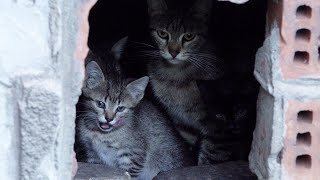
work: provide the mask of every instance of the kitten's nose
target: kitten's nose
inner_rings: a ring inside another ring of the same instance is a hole
[[[115,113],[111,112],[106,112],[105,115],[105,120],[106,118],[107,122],[111,122],[114,118],[115,117]]]
[[[171,54],[174,59],[179,53],[180,51],[180,49],[179,45],[169,45],[168,48],[169,53]]]

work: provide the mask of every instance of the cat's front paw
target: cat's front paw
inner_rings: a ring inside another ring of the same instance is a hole
[[[232,159],[232,153],[225,148],[224,145],[219,144],[219,145],[211,143],[213,142],[205,139],[201,141],[198,157],[198,165],[204,165],[215,164],[224,162],[228,161]]]

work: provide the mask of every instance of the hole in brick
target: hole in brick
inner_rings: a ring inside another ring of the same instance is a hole
[[[298,114],[298,121],[302,122],[311,123],[312,123],[313,117],[313,112],[311,111],[304,110],[306,111],[300,111]]]
[[[312,10],[310,6],[302,5],[303,6],[299,6],[297,9],[296,13],[297,17],[302,18],[311,18]]]
[[[296,51],[294,55],[294,62],[298,63],[307,64],[309,63],[309,53],[305,51]]]
[[[296,33],[296,40],[299,40],[310,41],[311,35],[311,31],[307,29],[299,29]]]
[[[310,146],[311,144],[311,133],[309,132],[305,132],[307,133],[298,133],[297,136],[296,144],[299,145],[305,145]]]
[[[310,155],[299,155],[301,156],[297,156],[296,161],[296,166],[300,168],[306,168],[310,169],[312,164],[312,160]]]

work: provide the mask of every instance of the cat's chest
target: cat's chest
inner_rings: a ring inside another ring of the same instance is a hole
[[[111,140],[105,140],[105,138],[99,138],[99,140],[93,140],[92,143],[92,150],[95,151],[99,158],[105,164],[114,167],[123,169],[128,171],[136,166],[133,162],[137,162],[137,159],[144,159],[144,154],[138,152],[141,152],[140,147],[133,143],[132,144],[133,140],[127,139],[127,141],[115,140],[117,139]],[[141,160],[141,166],[143,166],[143,161]]]
[[[97,142],[93,142],[92,144],[92,148],[97,154],[102,161],[106,164],[110,166],[116,167],[118,159],[117,156],[117,149],[111,146],[110,145],[110,144],[101,143]]]
[[[200,99],[200,92],[197,86],[195,81],[193,82],[187,83],[189,84],[178,85],[164,81],[153,79],[151,82],[153,91],[159,100],[167,104],[181,105],[192,104],[198,102]]]

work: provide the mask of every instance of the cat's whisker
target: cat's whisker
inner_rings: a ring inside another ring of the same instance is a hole
[[[216,56],[213,56],[209,54],[203,53],[199,53],[195,55],[202,58],[210,59],[208,60],[214,60],[214,62],[223,61],[221,59]]]
[[[199,57],[191,56],[194,60],[200,63],[205,66],[207,66],[213,69],[216,69],[216,66],[215,66],[209,62],[207,61],[204,60],[206,59]]]
[[[204,66],[203,68],[201,64],[198,63],[200,62],[195,61],[191,58],[187,60],[190,62],[200,70],[200,69],[206,72],[206,73],[210,73]]]
[[[158,48],[152,45],[146,43],[135,41],[129,41],[129,43],[132,43],[144,46],[150,47],[154,49],[158,49]]]
[[[211,75],[215,74],[213,73],[214,69],[210,68],[202,63],[202,62],[193,57],[191,57],[187,60],[193,64],[200,70],[200,69],[206,72],[207,74]]]
[[[190,57],[191,60],[196,63],[200,65],[201,65],[202,68],[210,69],[214,70],[215,68],[216,67],[208,63],[206,63],[202,61],[200,61],[202,60],[194,57]]]

